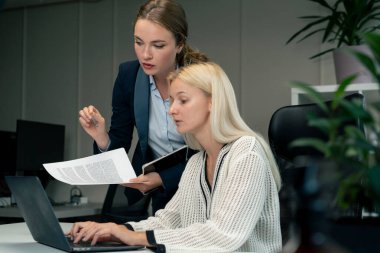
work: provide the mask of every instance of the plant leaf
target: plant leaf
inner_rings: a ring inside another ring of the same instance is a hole
[[[301,29],[290,37],[286,43],[287,44],[294,40],[297,37],[302,33],[307,30],[328,20],[328,18],[327,17],[323,17],[319,19],[306,25]],[[308,37],[304,38],[305,39]]]
[[[330,149],[327,147],[326,142],[316,138],[299,138],[301,139],[297,139],[290,143],[290,147],[303,147],[307,146],[312,147],[318,150],[323,153],[326,157],[330,157],[331,153],[330,154]]]
[[[362,65],[364,65],[369,72],[374,76],[376,76],[376,67],[374,62],[371,57],[364,53],[359,51],[351,50],[352,54],[360,61]]]
[[[286,44],[302,36],[303,37],[296,42],[298,43],[320,32],[322,33],[322,43],[333,43],[335,48],[340,47],[343,45],[359,45],[363,43],[363,37],[359,34],[376,31],[380,29],[380,0],[338,0],[334,1],[320,0],[308,0],[320,6],[320,10],[326,11],[327,15],[311,15],[298,17],[300,20],[310,21],[287,40]],[[327,50],[309,57],[311,59],[316,58],[332,51],[334,48]]]
[[[294,81],[289,85],[292,87],[297,88],[303,91],[309,96],[311,100],[317,104],[323,111],[327,113],[328,112],[328,108],[324,102],[324,100],[319,92],[314,89],[311,85],[305,83]]]
[[[343,98],[344,97],[346,88],[349,86],[356,77],[356,75],[352,75],[350,76],[345,78],[338,87],[338,88],[335,93],[333,98],[332,109],[334,109],[335,110],[340,103]]]

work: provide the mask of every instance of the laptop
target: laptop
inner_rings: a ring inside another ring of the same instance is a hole
[[[127,251],[141,249],[145,246],[132,246],[116,243],[100,243],[92,246],[89,242],[83,242],[83,244],[74,244],[70,238],[66,237],[55,214],[47,195],[38,177],[32,176],[6,176],[5,179],[21,213],[33,237],[33,239],[39,243],[46,245],[68,252],[96,252],[119,251]]]

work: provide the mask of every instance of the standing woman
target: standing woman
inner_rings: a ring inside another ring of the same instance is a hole
[[[132,245],[162,245],[169,252],[236,252],[281,253],[282,245],[278,191],[281,185],[281,180],[277,166],[268,144],[264,139],[248,127],[239,114],[232,86],[224,71],[215,63],[200,63],[186,66],[168,77],[171,81],[170,90],[171,103],[170,112],[176,124],[178,132],[183,133],[189,146],[201,151],[191,157],[182,176],[177,192],[164,209],[157,211],[155,216],[139,222],[129,222],[123,225],[111,223],[80,222],[75,224],[68,234],[75,238],[75,243],[79,240],[90,241],[93,245],[99,241],[115,241]]]
[[[153,213],[163,208],[177,190],[179,180],[186,164],[186,160],[159,173],[150,173],[146,175],[140,175],[143,164],[175,150],[184,145],[183,136],[176,131],[176,127],[168,112],[170,103],[169,98],[169,84],[167,78],[169,73],[179,67],[198,62],[207,61],[207,57],[201,53],[194,51],[187,45],[188,27],[184,10],[175,0],[151,0],[141,6],[134,23],[134,42],[135,52],[138,60],[122,63],[119,67],[119,72],[113,89],[112,106],[112,114],[110,130],[107,132],[104,119],[99,111],[92,105],[83,108],[79,113],[79,120],[82,127],[94,140],[94,154],[123,147],[128,152],[131,146],[134,127],[136,127],[139,139],[133,156],[132,163],[138,177],[133,181],[137,184],[126,184],[126,193],[129,203],[133,204],[141,198],[143,193],[156,189],[151,193]]]

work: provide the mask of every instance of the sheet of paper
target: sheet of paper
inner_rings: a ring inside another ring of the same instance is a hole
[[[136,176],[135,172],[123,147],[118,149],[87,157],[68,161],[53,163],[47,163],[43,165],[50,175],[56,179],[65,183],[73,185],[85,185],[108,184],[116,184],[127,183],[131,178],[135,178]]]

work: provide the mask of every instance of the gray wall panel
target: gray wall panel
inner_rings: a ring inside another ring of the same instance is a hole
[[[15,131],[16,127],[16,119],[22,117],[22,84],[23,62],[23,12],[19,11],[9,11],[0,15],[0,102],[0,130]]]
[[[82,3],[80,15],[81,24],[80,35],[80,52],[79,56],[80,66],[79,91],[79,105],[74,115],[77,121],[78,110],[91,104],[97,107],[105,118],[109,120],[111,113],[111,96],[113,84],[113,76],[112,72],[113,66],[113,0],[107,0],[105,1]],[[78,122],[79,134],[79,156],[84,156],[92,153],[92,142],[90,138],[82,129]]]
[[[239,102],[240,94],[241,72],[240,73],[241,51],[241,29],[240,25],[241,19],[241,6],[240,1],[220,0],[210,0],[206,1],[200,0],[182,0],[181,3],[186,11],[189,25],[189,42],[190,46],[205,53],[214,61],[221,65],[227,73],[234,87]]]
[[[319,64],[309,60],[310,51],[319,47],[319,43],[314,40],[306,41],[302,44],[285,46],[285,42],[302,24],[295,18],[304,14],[305,4],[298,0],[284,0],[260,1],[242,0],[242,62],[241,66],[242,80],[242,95],[241,99],[242,109],[242,115],[250,126],[267,138],[267,131],[271,115],[279,107],[290,104],[290,90],[289,81],[294,80],[299,80],[308,81],[316,84],[319,83]]]
[[[77,86],[78,66],[77,61],[78,35],[78,17],[77,19],[78,8],[78,4],[62,4],[28,9],[27,16],[26,39],[26,70],[25,77],[26,81],[25,100],[25,119],[52,123],[63,124],[66,126],[65,155],[66,159],[75,157],[77,152],[76,147],[76,130]]]
[[[141,0],[131,0],[127,1],[123,0],[116,0],[115,8],[114,47],[114,78],[116,78],[118,68],[117,68],[120,63],[128,60],[132,60],[136,59],[134,48],[134,36],[133,25],[138,9],[141,4]]]

